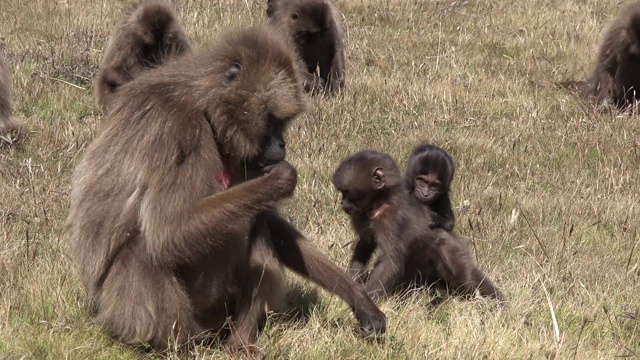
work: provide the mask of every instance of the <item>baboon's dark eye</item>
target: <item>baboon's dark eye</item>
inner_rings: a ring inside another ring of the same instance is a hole
[[[228,85],[236,79],[242,68],[241,64],[237,62],[236,62],[225,72],[224,77],[224,85]]]
[[[294,12],[291,16],[291,17],[293,20],[297,20],[299,16],[297,12]]]
[[[119,87],[119,83],[116,82],[116,81],[109,79],[106,82],[107,85],[110,90],[113,91],[117,88]]]

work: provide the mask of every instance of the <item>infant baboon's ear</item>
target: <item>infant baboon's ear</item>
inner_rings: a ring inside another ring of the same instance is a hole
[[[375,189],[380,190],[384,188],[385,186],[385,176],[384,171],[382,167],[377,167],[374,171],[372,181],[373,185]]]

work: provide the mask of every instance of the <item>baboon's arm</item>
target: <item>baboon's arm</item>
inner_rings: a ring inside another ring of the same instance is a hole
[[[357,284],[342,270],[323,254],[294,227],[275,212],[268,212],[266,218],[270,229],[272,241],[281,260],[284,265],[326,289],[337,295],[349,304],[365,333],[384,333],[386,326],[386,317],[367,295],[362,287]]]
[[[355,244],[350,264],[349,273],[351,278],[361,283],[366,272],[366,266],[373,254],[376,248],[376,244],[373,238],[364,238],[359,236]]]
[[[247,230],[258,213],[270,209],[275,202],[291,195],[295,186],[295,170],[293,170],[293,180],[284,178],[274,172],[239,184],[221,192],[206,197],[172,214],[171,206],[161,194],[152,195],[149,201],[158,211],[147,211],[148,217],[143,219],[142,229],[148,240],[148,250],[154,260],[170,265],[190,260],[202,253],[218,248],[224,251],[226,241],[247,241]],[[286,167],[292,167],[286,162]]]
[[[375,300],[385,298],[398,284],[403,274],[405,265],[407,260],[407,249],[399,233],[397,224],[393,223],[393,217],[389,214],[385,214],[386,218],[375,221],[373,225],[376,235],[376,242],[382,251],[377,263],[371,273],[366,285],[366,289],[369,295]]]
[[[345,55],[344,50],[341,46],[342,51],[336,51],[333,58],[331,68],[330,75],[331,91],[332,95],[339,95],[341,90],[344,86],[345,80]]]

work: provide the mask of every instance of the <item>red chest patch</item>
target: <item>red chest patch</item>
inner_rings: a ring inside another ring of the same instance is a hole
[[[222,184],[225,190],[228,189],[231,183],[231,178],[228,170],[226,166],[227,165],[223,165],[223,169],[222,173],[218,176],[217,181]]]
[[[389,208],[389,205],[388,204],[384,204],[378,208],[370,212],[369,217],[370,219],[374,219],[380,216],[385,210]]]

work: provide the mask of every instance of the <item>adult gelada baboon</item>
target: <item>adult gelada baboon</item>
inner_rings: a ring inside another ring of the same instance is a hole
[[[322,92],[326,94],[337,95],[343,89],[345,80],[345,50],[343,44],[343,31],[341,15],[334,0],[267,0],[267,15],[270,20],[270,24],[285,34],[293,43],[295,48],[303,63],[303,72],[305,91],[310,92]]]
[[[440,227],[447,231],[452,231],[455,223],[455,217],[453,212],[449,195],[451,183],[453,179],[455,171],[455,167],[452,159],[448,153],[443,149],[437,146],[430,144],[424,144],[414,148],[407,163],[407,167],[405,173],[405,185],[412,196],[427,208],[433,222],[432,228]]]
[[[11,80],[9,76],[8,71],[2,54],[0,51],[0,147],[3,145],[11,145],[16,143],[24,137],[25,131],[23,126],[12,118]]]
[[[190,43],[171,7],[166,1],[154,0],[140,2],[134,7],[124,21],[118,25],[108,39],[103,55],[99,71],[95,83],[96,108],[104,114],[111,108],[116,93],[121,86],[135,78],[144,71],[158,66],[173,58],[180,56],[191,51]]]
[[[640,1],[636,1],[623,8],[605,33],[598,54],[595,68],[585,87],[587,94],[593,97],[598,104],[609,101],[622,109],[634,104],[640,97]]]
[[[386,318],[362,289],[274,210],[277,202],[292,195],[297,181],[296,171],[285,159],[284,132],[288,124],[304,109],[304,98],[294,55],[285,42],[265,27],[230,33],[208,52],[187,55],[142,75],[124,86],[100,133],[88,148],[75,173],[69,218],[70,242],[91,299],[96,319],[110,332],[126,343],[144,342],[161,349],[169,342],[185,343],[189,338],[197,340],[225,325],[228,315],[233,319],[227,345],[233,349],[253,343],[265,303],[273,294],[271,281],[279,276],[277,266],[281,263],[339,296],[349,304],[365,333],[385,332]]]
[[[481,295],[504,301],[501,291],[483,273],[475,264],[467,247],[457,236],[442,229],[432,229],[428,220],[429,214],[425,208],[409,195],[396,162],[388,154],[370,150],[363,150],[342,161],[333,176],[333,184],[342,195],[342,208],[350,217],[353,228],[357,235],[349,271],[352,277],[360,281],[365,281],[368,293],[375,299],[381,299],[397,291],[403,291],[412,286],[434,286],[443,290],[445,298],[451,293],[469,296],[478,290]],[[371,273],[367,276],[366,266],[378,246],[382,251]]]

